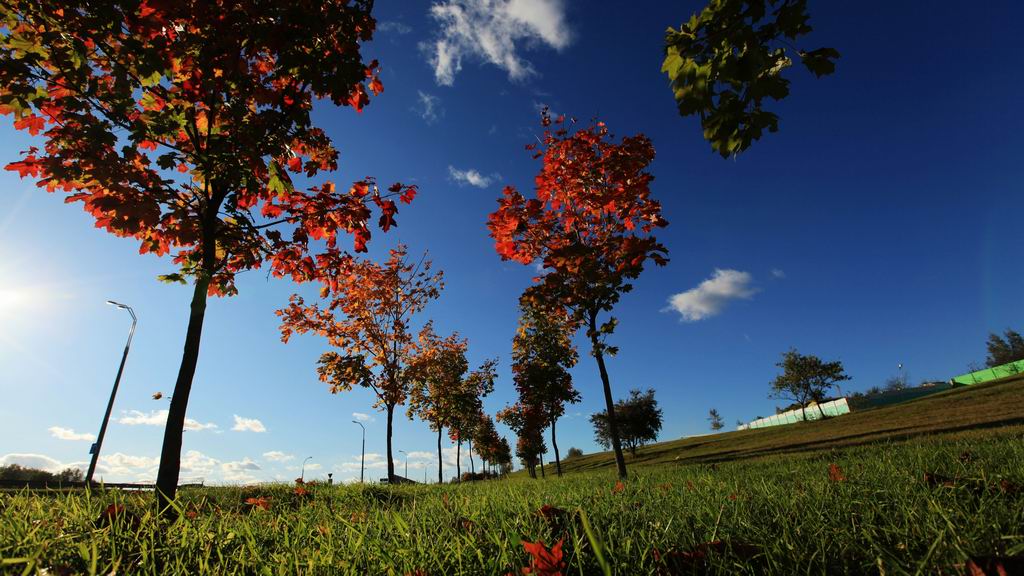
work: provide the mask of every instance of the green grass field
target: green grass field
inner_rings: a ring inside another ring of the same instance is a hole
[[[312,487],[305,497],[286,485],[183,489],[178,522],[164,525],[152,512],[152,495],[120,492],[0,492],[0,572],[14,574],[519,574],[532,563],[521,542],[562,543],[564,574],[793,574],[797,573],[960,574],[970,560],[992,575],[995,557],[1012,571],[1024,551],[1024,425],[1019,424],[1022,395],[1018,388],[999,383],[935,396],[906,405],[895,421],[887,408],[828,421],[673,442],[647,447],[633,463],[631,479],[619,487],[603,455],[584,457],[565,466],[575,471],[560,479],[532,480],[522,477],[460,485]]]

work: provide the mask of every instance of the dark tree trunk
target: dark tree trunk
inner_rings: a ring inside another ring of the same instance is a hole
[[[461,445],[462,441],[461,438],[457,442],[457,455],[456,459],[457,471],[456,477],[458,482],[461,482]]]
[[[560,464],[560,459],[559,450],[557,445],[556,434],[556,418],[552,418],[551,423],[551,439],[555,457],[556,469],[556,473],[558,477],[562,477],[562,472]]]
[[[208,276],[200,276],[195,283],[182,359],[171,399],[166,423],[156,484],[158,510],[166,517],[176,516],[175,509],[168,504],[175,499],[180,470],[180,459],[187,406],[199,355],[202,329],[206,310],[207,292],[210,280]]]
[[[540,461],[539,466],[541,471],[541,475],[542,479],[546,479],[546,475],[544,466],[543,455],[540,456]]]
[[[611,389],[609,379],[598,339],[596,320],[596,312],[589,314],[590,333],[592,348],[599,368],[605,399],[609,433],[615,456],[616,464],[619,478],[623,479],[627,478],[627,472],[617,425]]]
[[[468,441],[468,453],[470,461],[471,467],[471,474],[475,474],[475,467],[472,450],[472,441],[470,438]]]
[[[395,404],[393,403],[386,404],[387,412],[386,444],[387,470],[389,484],[393,482],[395,478],[394,469],[394,463],[392,453],[393,416]]]
[[[438,483],[443,485],[443,468],[442,445],[442,440],[443,426],[438,425],[438,431],[437,446],[439,463],[438,476]]]

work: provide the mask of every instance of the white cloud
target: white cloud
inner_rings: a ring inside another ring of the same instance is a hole
[[[771,275],[776,278],[781,279],[785,278],[786,276],[785,272],[783,270],[776,268],[775,268],[771,270]]]
[[[365,413],[353,412],[352,415],[354,419],[360,422],[371,422],[375,421],[374,417]]]
[[[401,22],[395,21],[379,21],[376,27],[380,32],[389,33],[394,33],[400,35],[405,35],[412,32],[412,27]]]
[[[469,185],[480,188],[487,188],[496,179],[501,179],[500,174],[494,173],[488,176],[482,174],[474,169],[461,170],[449,165],[449,178],[461,186]]]
[[[188,450],[181,459],[181,469],[183,473],[193,476],[207,476],[211,474],[219,463],[217,459],[207,456],[196,450]]]
[[[245,418],[234,414],[234,426],[232,427],[232,431],[238,431],[242,432],[246,431],[251,432],[266,432],[266,428],[260,420],[253,418]]]
[[[683,321],[693,322],[714,316],[721,312],[730,301],[740,299],[750,299],[758,290],[752,286],[752,276],[747,272],[728,269],[716,269],[710,278],[701,282],[697,287],[674,295],[669,298],[669,306],[664,310],[673,310],[680,313]]]
[[[0,466],[6,466],[16,464],[20,466],[42,470],[50,472],[57,472],[61,470],[65,467],[61,462],[48,456],[40,454],[24,453],[11,453],[0,457]]]
[[[229,482],[238,483],[252,483],[258,479],[250,472],[260,471],[261,467],[250,458],[246,457],[239,461],[231,461],[222,463],[220,467],[223,479]]]
[[[137,410],[122,411],[122,416],[115,421],[119,423],[127,425],[140,425],[161,426],[165,425],[169,412],[166,408],[161,410],[153,410],[147,413]],[[199,431],[207,429],[215,429],[219,426],[213,423],[201,423],[193,419],[186,418],[184,426],[184,430]]]
[[[445,111],[441,104],[440,97],[418,90],[418,105],[410,109],[416,113],[429,125],[436,123],[440,118],[444,116]]]
[[[427,451],[412,451],[408,453],[408,458],[415,460],[436,460],[436,453]]]
[[[533,66],[517,54],[517,42],[524,41],[530,44],[543,44],[558,50],[569,45],[571,39],[565,20],[563,0],[447,0],[433,4],[430,15],[440,24],[439,36],[432,44],[426,46],[437,84],[452,86],[456,74],[461,70],[463,58],[474,58],[494,65],[506,71],[512,80],[520,80],[534,74]]]
[[[289,454],[279,451],[271,451],[263,453],[263,456],[266,460],[276,462],[283,462],[288,461],[294,458],[294,455]]]
[[[76,433],[73,429],[56,426],[51,426],[48,430],[53,437],[63,440],[80,440],[91,441],[95,440],[95,436],[90,433]]]

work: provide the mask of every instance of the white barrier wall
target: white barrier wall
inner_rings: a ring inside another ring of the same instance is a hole
[[[814,403],[809,404],[804,410],[797,409],[784,412],[768,417],[755,420],[749,423],[738,426],[736,430],[742,430],[768,427],[795,423],[805,420],[816,420],[826,417],[838,416],[849,413],[850,409],[846,397],[820,404]]]

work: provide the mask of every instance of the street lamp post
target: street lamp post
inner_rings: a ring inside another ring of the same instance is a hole
[[[358,424],[362,429],[362,444],[361,461],[360,480],[361,485],[364,480],[365,458],[365,426],[359,421],[354,420],[351,422]]]
[[[132,318],[132,323],[119,367],[98,436],[96,442],[90,447],[91,458],[87,474],[85,479],[86,485],[91,485],[100,452],[116,395],[123,372],[136,326],[137,322],[137,318],[131,307],[123,304],[108,300],[106,303],[128,311]]]
[[[405,454],[405,469],[404,476],[407,480],[408,478],[408,454],[407,452],[403,450],[399,450],[400,453]]]
[[[301,479],[304,483],[304,469],[305,463],[309,460],[313,458],[311,455],[303,460],[302,466],[300,474],[300,481]]]

